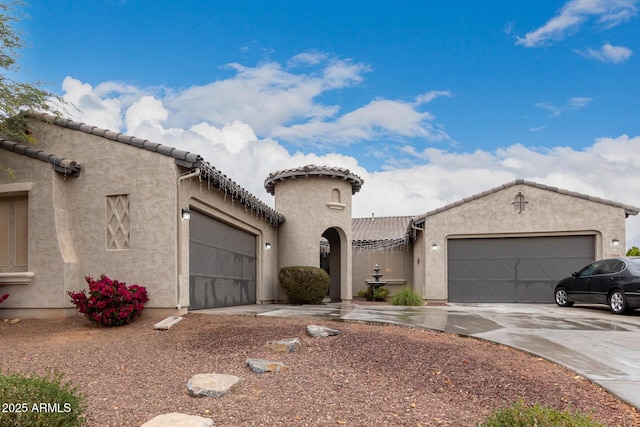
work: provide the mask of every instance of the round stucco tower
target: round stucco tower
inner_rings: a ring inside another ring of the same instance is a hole
[[[287,266],[320,266],[320,241],[323,236],[330,242],[330,256],[328,268],[330,277],[330,296],[332,301],[348,301],[352,299],[351,211],[352,195],[359,191],[364,181],[358,176],[345,169],[334,167],[308,165],[303,167],[278,171],[270,174],[264,184],[267,191],[275,197],[275,209],[285,216],[285,221],[278,229],[278,262],[279,268]]]

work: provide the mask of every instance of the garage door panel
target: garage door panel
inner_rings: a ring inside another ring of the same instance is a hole
[[[541,237],[466,239],[452,239],[448,241],[448,283],[449,301],[454,302],[553,302],[553,290],[557,282],[593,260],[595,255],[595,245],[594,236],[551,236]]]
[[[488,298],[494,301],[499,302],[506,302],[514,298],[514,289],[505,288],[503,281],[499,281],[485,280],[479,288],[476,298],[479,299],[483,298]]]
[[[469,280],[477,278],[477,269],[470,263],[465,262],[461,261],[452,261],[450,264],[450,269],[449,276],[454,280]]]
[[[450,288],[449,293],[449,301],[455,301],[476,300],[480,298],[480,294],[481,290],[479,286],[474,286],[470,283],[462,283],[457,286]]]
[[[516,249],[514,243],[509,241],[505,241],[501,243],[497,241],[491,241],[491,245],[496,247],[494,256],[497,258],[508,258],[514,255]],[[481,256],[483,255],[479,254]]]
[[[251,304],[256,302],[256,240],[255,236],[198,212],[192,212],[190,223],[190,260],[189,285],[190,309],[199,309]]]

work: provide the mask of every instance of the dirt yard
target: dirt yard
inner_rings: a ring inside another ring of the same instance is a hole
[[[44,372],[47,367],[56,367],[85,394],[90,410],[87,423],[92,426],[137,426],[162,413],[178,412],[212,418],[216,426],[472,426],[482,421],[494,410],[521,397],[528,405],[537,402],[563,409],[568,407],[591,413],[594,419],[608,426],[640,426],[640,418],[634,409],[578,375],[547,361],[503,346],[443,333],[399,327],[323,321],[315,319],[189,314],[181,323],[166,331],[154,331],[153,324],[160,319],[138,319],[131,325],[109,329],[96,327],[81,317],[62,320],[23,320],[14,326],[0,320],[0,367],[3,372]],[[188,395],[186,385],[190,377],[199,373],[224,373],[241,377],[244,384],[221,398],[195,398]],[[246,358],[263,358],[284,363],[289,369],[279,373],[254,374],[247,365]],[[287,354],[272,352],[264,347],[268,341],[299,337],[303,345],[299,351]],[[305,333],[308,324],[317,324],[341,330],[341,335],[327,338],[311,338]]]

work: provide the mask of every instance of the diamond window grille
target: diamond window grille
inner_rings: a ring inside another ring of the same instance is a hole
[[[122,195],[117,195],[107,196],[107,250],[121,250],[130,249],[130,235],[131,231],[130,226],[129,195],[126,194]]]

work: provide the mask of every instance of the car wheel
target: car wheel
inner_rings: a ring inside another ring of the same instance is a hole
[[[555,300],[558,305],[562,307],[569,307],[573,305],[573,301],[569,301],[567,291],[563,288],[559,288],[555,290]]]
[[[615,289],[609,297],[609,305],[612,313],[617,314],[623,314],[628,311],[628,305],[624,293],[620,290]]]

